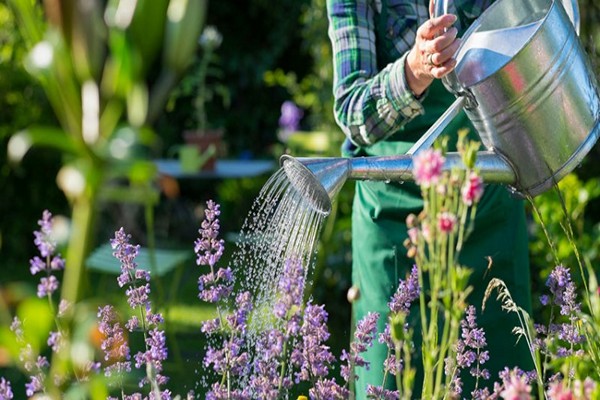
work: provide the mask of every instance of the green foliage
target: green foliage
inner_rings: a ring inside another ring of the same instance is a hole
[[[575,240],[583,258],[589,265],[595,265],[600,257],[600,223],[586,217],[586,211],[591,202],[600,197],[600,185],[597,177],[583,182],[574,174],[569,174],[558,185],[558,190],[553,189],[535,198],[533,213],[538,223],[533,225],[531,234],[530,251],[532,262],[538,283],[536,287],[543,287],[543,282],[553,268],[559,263],[569,266],[574,270],[578,263],[571,241],[565,233],[565,229],[572,229]],[[556,252],[549,251],[548,235]],[[547,232],[547,236],[544,230],[544,226]]]

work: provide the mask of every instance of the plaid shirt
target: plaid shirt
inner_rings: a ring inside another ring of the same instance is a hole
[[[336,120],[346,135],[357,146],[367,146],[390,136],[415,117],[425,112],[419,98],[414,96],[407,84],[404,71],[405,58],[414,43],[417,28],[429,19],[428,0],[326,0],[329,22],[329,36],[332,42],[334,66],[334,111]],[[455,24],[460,32],[471,24],[484,9],[491,4],[492,0],[449,0],[449,12],[459,16]]]

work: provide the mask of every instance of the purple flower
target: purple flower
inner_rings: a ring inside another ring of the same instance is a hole
[[[48,346],[50,346],[54,352],[58,352],[62,344],[62,334],[59,332],[50,332],[49,337],[47,341]]]
[[[220,223],[218,217],[220,214],[220,205],[211,200],[207,201],[207,207],[205,210],[205,218],[201,225],[201,229],[199,230],[200,238],[195,241],[194,251],[197,255],[197,265],[206,265],[211,267],[214,267],[222,256],[224,249],[224,241],[221,239],[217,239],[220,228]]]
[[[13,399],[13,394],[10,381],[6,380],[3,376],[0,379],[0,400],[9,400]]]
[[[237,376],[245,374],[248,369],[249,357],[247,352],[243,351],[244,341],[242,338],[237,337],[233,337],[228,340],[224,340],[221,348],[214,348],[209,346],[204,359],[204,364],[207,368],[212,365],[214,371],[222,375],[226,374],[229,371],[232,375]]]
[[[297,131],[299,128],[300,122],[304,114],[302,110],[292,101],[285,101],[281,107],[281,114],[279,120],[279,126],[282,130],[289,131]]]
[[[411,303],[415,300],[419,298],[420,292],[420,288],[418,278],[418,270],[416,264],[412,268],[410,273],[406,280],[400,280],[399,285],[390,302],[388,305],[392,313],[398,313],[400,312],[408,314],[410,309]]]
[[[42,257],[46,258],[52,256],[56,248],[56,243],[53,241],[51,236],[52,232],[52,214],[47,210],[43,211],[42,219],[37,221],[40,227],[40,231],[34,231],[34,243],[37,247]]]
[[[156,375],[157,383],[160,385],[167,382],[167,378],[159,374],[164,370],[162,363],[167,359],[168,353],[166,346],[166,339],[164,331],[155,328],[146,333],[146,352],[139,352],[134,356],[136,368],[140,368],[144,365],[151,366]],[[140,384],[140,386],[148,382],[145,378]]]
[[[58,288],[60,284],[52,272],[64,269],[65,263],[64,259],[59,255],[55,255],[56,245],[52,238],[52,215],[47,209],[43,213],[42,219],[37,222],[40,227],[40,231],[34,231],[34,242],[40,252],[41,258],[35,255],[30,261],[30,271],[32,275],[46,271],[46,276],[41,278],[38,286],[37,293],[38,297],[42,298],[53,294]]]
[[[466,310],[466,314],[461,323],[461,338],[457,340],[455,347],[456,355],[456,359],[452,361],[449,357],[445,361],[445,373],[452,376],[452,380],[450,386],[450,390],[455,396],[459,396],[462,392],[462,382],[460,378],[460,370],[464,370],[468,369],[471,376],[487,380],[491,377],[488,370],[482,367],[485,362],[489,360],[489,351],[483,350],[487,345],[484,329],[477,327],[476,316],[476,310],[474,306],[470,305]],[[476,388],[472,393],[472,397],[479,396],[483,396],[484,392]]]
[[[320,379],[315,383],[314,387],[309,390],[310,399],[335,400],[346,399],[350,398],[350,393],[348,389],[336,383],[335,379]]]
[[[43,376],[39,375],[34,375],[30,377],[30,381],[25,385],[26,391],[26,396],[31,397],[36,393],[43,391],[44,386],[43,385]]]
[[[115,373],[129,372],[131,370],[130,359],[130,350],[123,328],[119,322],[114,308],[110,304],[99,308],[98,315],[99,322],[98,329],[104,337],[100,346],[104,353],[104,359],[110,363],[105,369],[105,375],[109,376]]]
[[[37,296],[40,298],[50,295],[56,291],[59,287],[59,283],[56,277],[52,275],[41,278],[39,283],[37,287]]]
[[[230,268],[220,268],[215,272],[215,266],[222,256],[224,249],[224,241],[218,238],[220,227],[218,216],[220,215],[219,205],[209,199],[205,213],[205,218],[201,225],[200,234],[200,238],[196,240],[194,250],[197,255],[197,265],[205,265],[210,267],[210,271],[199,277],[198,284],[199,298],[204,301],[214,303],[226,298],[233,292],[233,274]]]
[[[369,366],[368,362],[361,356],[373,343],[377,329],[377,321],[379,318],[379,314],[370,312],[357,323],[356,329],[354,335],[354,339],[350,345],[350,352],[343,350],[339,360],[343,361],[347,361],[347,363],[341,366],[341,376],[348,382],[352,368],[364,366],[364,367],[368,368]]]
[[[368,384],[367,391],[367,396],[370,398],[374,398],[384,400],[394,400],[399,399],[399,392],[386,389],[380,387],[376,387]]]
[[[302,303],[305,281],[304,269],[300,259],[286,259],[282,275],[278,285],[280,296],[274,307],[274,315],[281,319],[285,318],[289,312],[295,308],[299,307]]]
[[[256,346],[256,353],[253,365],[253,373],[250,379],[250,387],[255,397],[262,399],[278,399],[280,394],[279,385],[280,380],[279,373],[280,364],[283,354],[284,338],[282,333],[274,328],[263,334],[259,339]],[[288,379],[283,379],[284,388],[289,388],[292,382]]]
[[[296,383],[317,379],[328,375],[330,365],[335,359],[328,346],[324,344],[328,339],[330,335],[327,328],[327,323],[328,315],[323,306],[313,305],[310,301],[306,306],[304,313],[303,321],[300,331],[301,342],[293,350],[290,358],[291,364],[301,369],[295,375]]]
[[[580,311],[580,305],[576,301],[576,288],[571,279],[571,276],[569,270],[563,266],[558,265],[551,273],[547,280],[546,284],[553,296],[553,303],[561,308],[561,315],[569,315]]]
[[[253,397],[251,397],[247,388],[241,389],[228,390],[227,386],[223,384],[219,383],[214,383],[211,388],[206,395],[206,400],[249,400]]]

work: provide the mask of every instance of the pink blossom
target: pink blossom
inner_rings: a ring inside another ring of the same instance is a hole
[[[431,230],[429,226],[426,222],[423,222],[421,226],[421,233],[426,242],[430,242],[431,240]]]
[[[411,243],[416,245],[418,242],[418,236],[419,232],[418,228],[414,227],[409,229],[408,228],[407,234],[408,232],[408,237]]]
[[[416,183],[420,185],[421,187],[426,188],[436,184],[440,180],[442,173],[442,169],[445,159],[440,150],[427,149],[415,155],[413,163],[413,173]]]
[[[483,181],[481,177],[475,172],[471,172],[461,191],[463,201],[465,204],[470,206],[479,201],[483,193]]]
[[[449,234],[454,231],[455,227],[456,227],[457,219],[455,215],[449,212],[443,212],[438,215],[438,229],[443,233]]]
[[[562,381],[556,381],[551,383],[550,383],[548,392],[547,393],[549,400],[574,400],[574,395],[568,388],[564,386]]]
[[[517,376],[511,373],[510,379],[505,382],[505,388],[500,394],[501,398],[508,400],[527,400],[531,399],[530,393],[531,391],[531,386],[527,384],[525,376]]]

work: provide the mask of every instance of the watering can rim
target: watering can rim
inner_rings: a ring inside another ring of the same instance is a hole
[[[535,31],[523,44],[513,56],[502,65],[498,67],[495,72],[468,86],[462,85],[458,80],[455,70],[442,78],[445,87],[452,93],[456,95],[463,95],[464,89],[479,85],[492,78],[507,65],[520,55],[520,54],[535,38],[539,33],[542,27],[554,8],[559,2],[567,14],[572,24],[577,36],[579,36],[580,24],[580,14],[577,0],[548,0],[550,6],[543,18],[535,22],[540,24]],[[460,53],[461,49],[466,45],[467,41],[464,39],[469,37],[473,32],[481,26],[481,20],[484,15],[494,9],[501,6],[502,0],[497,0],[482,13],[467,29],[462,37],[462,41],[456,51],[455,55]],[[448,0],[441,0],[434,3],[434,16],[438,17],[448,12]],[[564,3],[569,2],[571,13],[566,9]]]

